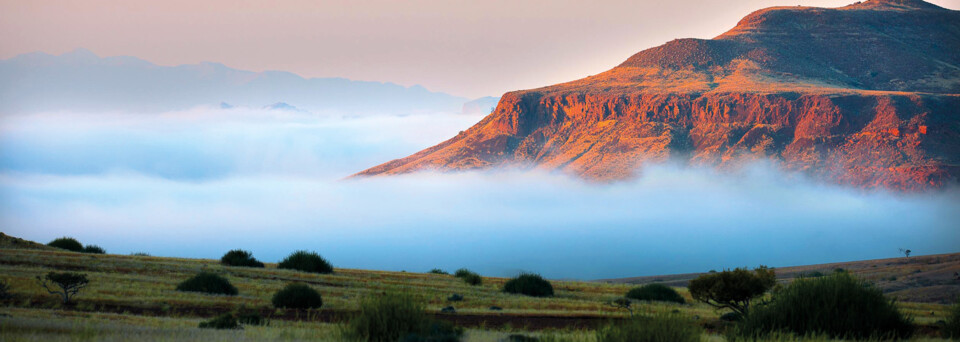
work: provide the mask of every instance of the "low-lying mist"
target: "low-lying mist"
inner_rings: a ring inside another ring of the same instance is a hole
[[[634,181],[609,184],[587,183],[558,174],[509,170],[448,174],[424,173],[403,176],[341,180],[346,176],[370,166],[404,156],[448,138],[478,121],[481,117],[444,114],[398,117],[320,118],[308,113],[238,109],[198,109],[159,115],[55,113],[0,117],[0,225],[7,234],[44,242],[66,234],[116,253],[146,252],[153,255],[216,258],[233,247],[251,250],[261,260],[274,262],[296,249],[316,250],[338,267],[422,272],[436,267],[452,270],[464,266],[489,276],[508,276],[520,271],[538,272],[552,278],[588,279],[691,272],[761,264],[782,266],[897,256],[897,248],[910,248],[918,254],[956,252],[960,236],[960,194],[955,190],[915,195],[868,192],[810,182],[797,175],[785,175],[769,165],[756,164],[731,174],[667,164],[649,167]]]

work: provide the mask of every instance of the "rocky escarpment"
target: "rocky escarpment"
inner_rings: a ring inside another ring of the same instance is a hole
[[[376,166],[357,175],[397,174],[419,170],[461,170],[508,166],[559,170],[590,179],[611,180],[633,177],[644,164],[674,159],[729,169],[755,159],[771,160],[790,170],[802,171],[830,181],[862,187],[883,187],[910,190],[935,188],[956,182],[960,169],[960,56],[960,13],[915,0],[874,0],[836,9],[786,7],[761,10],[743,19],[734,29],[712,40],[683,39],[638,53],[610,71],[580,80],[548,87],[504,94],[494,112],[474,126],[449,140],[408,157]]]

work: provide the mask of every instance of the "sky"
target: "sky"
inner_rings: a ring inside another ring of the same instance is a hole
[[[133,55],[161,65],[195,64],[204,61],[219,62],[235,68],[255,71],[274,70],[290,71],[305,77],[343,77],[358,80],[387,81],[409,86],[417,83],[431,90],[467,97],[498,96],[507,91],[539,87],[580,78],[608,70],[638,51],[678,38],[712,38],[733,27],[740,18],[755,10],[776,5],[799,5],[834,7],[850,4],[853,0],[753,0],[731,1],[697,0],[650,1],[498,0],[468,1],[428,0],[402,1],[317,1],[171,0],[163,1],[123,0],[61,0],[39,1],[0,0],[0,60],[35,51],[59,54],[79,48],[89,49],[101,56]],[[960,9],[960,0],[939,0],[930,2],[952,9]]]
[[[366,179],[343,179],[356,171],[426,148],[477,122],[482,116],[439,114],[373,117],[335,117],[257,108],[200,108],[155,114],[58,112],[0,116],[0,226],[6,234],[44,243],[66,235],[116,254],[143,252],[158,256],[217,259],[230,249],[248,249],[260,260],[274,263],[298,248],[318,252],[339,268],[424,272],[436,267],[451,271],[465,266],[486,276],[512,276],[521,271],[536,272],[553,279],[593,279],[696,272],[746,266],[784,266],[897,257],[899,247],[913,250],[916,255],[959,252],[960,191],[956,189],[920,194],[902,194],[860,190],[816,183],[765,164],[724,172],[665,164],[644,169],[638,179],[610,184],[590,183],[558,174],[512,170],[442,174],[427,173]]]

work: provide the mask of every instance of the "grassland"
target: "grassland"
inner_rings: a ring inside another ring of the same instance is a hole
[[[261,269],[222,266],[215,260],[138,256],[82,254],[39,247],[24,249],[0,244],[0,273],[15,297],[5,301],[0,309],[0,334],[3,340],[124,340],[137,339],[160,340],[338,340],[338,323],[347,319],[357,309],[360,299],[368,294],[389,291],[407,292],[422,300],[435,316],[468,328],[466,340],[493,341],[505,339],[509,334],[556,335],[572,341],[593,341],[592,329],[606,321],[626,317],[629,313],[606,304],[622,295],[634,285],[602,282],[552,281],[557,294],[551,298],[536,298],[504,294],[499,290],[506,279],[485,277],[481,286],[472,286],[453,276],[422,273],[338,269],[332,274],[311,274],[279,269],[272,263]],[[37,286],[36,277],[51,271],[71,271],[86,273],[92,282],[77,298],[76,303],[66,305]],[[305,282],[323,294],[324,306],[318,311],[273,309],[270,303],[271,296],[288,282]],[[634,310],[640,313],[678,312],[695,319],[713,335],[703,336],[707,340],[722,340],[716,333],[724,323],[718,319],[721,312],[700,304],[639,303]],[[201,271],[211,271],[226,276],[239,290],[240,295],[232,297],[174,291],[177,283]],[[248,327],[238,331],[213,331],[197,328],[198,322],[224,312],[255,311],[268,318],[269,325]],[[899,302],[900,306],[921,325],[921,336],[931,336],[934,322],[945,319],[947,306],[934,303]],[[440,309],[451,305],[456,308],[456,314],[440,314]],[[448,302],[447,298],[454,293],[462,295],[463,301]],[[677,289],[689,302],[691,298],[684,288]]]

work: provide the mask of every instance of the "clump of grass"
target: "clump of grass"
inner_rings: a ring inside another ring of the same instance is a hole
[[[322,298],[320,294],[308,285],[301,283],[292,283],[287,285],[273,296],[272,303],[276,308],[313,309],[320,308],[323,304]]]
[[[83,248],[82,252],[84,253],[95,254],[106,254],[106,251],[102,248],[96,245],[88,245]]]
[[[255,259],[250,252],[239,249],[228,251],[221,259],[221,264],[227,266],[250,267],[261,268],[265,267],[263,263]]]
[[[301,250],[293,253],[284,259],[278,264],[278,268],[283,269],[290,269],[313,273],[328,274],[333,272],[333,268],[332,265],[318,254],[314,252],[309,252]]]
[[[341,335],[345,340],[356,341],[386,342],[401,341],[458,341],[464,331],[445,322],[436,321],[429,317],[424,310],[424,304],[416,300],[408,294],[394,293],[385,293],[364,298],[360,304],[360,312],[342,327]]]
[[[650,284],[631,289],[626,293],[625,297],[636,300],[673,302],[682,304],[686,303],[684,299],[677,291],[670,287],[660,284]]]
[[[198,292],[202,293],[228,295],[232,296],[238,294],[238,290],[225,278],[216,274],[208,272],[201,272],[193,277],[182,282],[176,287],[176,291],[193,292]]]
[[[946,338],[960,339],[960,298],[958,298],[957,303],[954,304],[950,309],[949,315],[942,330],[942,335]]]
[[[456,271],[454,276],[461,279],[468,284],[477,286],[482,284],[482,277],[478,274],[467,269],[461,268]]]
[[[48,246],[62,249],[75,252],[83,252],[84,247],[79,241],[73,238],[69,237],[62,237],[56,239],[52,241],[47,244]]]
[[[886,299],[880,289],[846,272],[836,272],[830,275],[818,278],[801,278],[773,294],[771,303],[756,308],[743,318],[740,335],[756,337],[775,332],[786,332],[801,336],[815,334],[821,334],[833,338],[855,339],[876,338],[891,338],[900,339],[910,337],[913,331],[911,320],[903,315],[894,304],[893,300]]]
[[[689,320],[677,315],[664,314],[647,317],[640,316],[617,322],[612,322],[597,330],[597,342],[632,342],[636,341],[655,342],[699,342],[702,329]]]
[[[538,274],[524,273],[507,281],[504,285],[503,292],[507,293],[520,294],[536,297],[547,297],[555,295],[552,285]]]
[[[237,318],[232,314],[224,314],[208,321],[201,322],[199,325],[199,328],[213,329],[239,329],[240,325]]]

